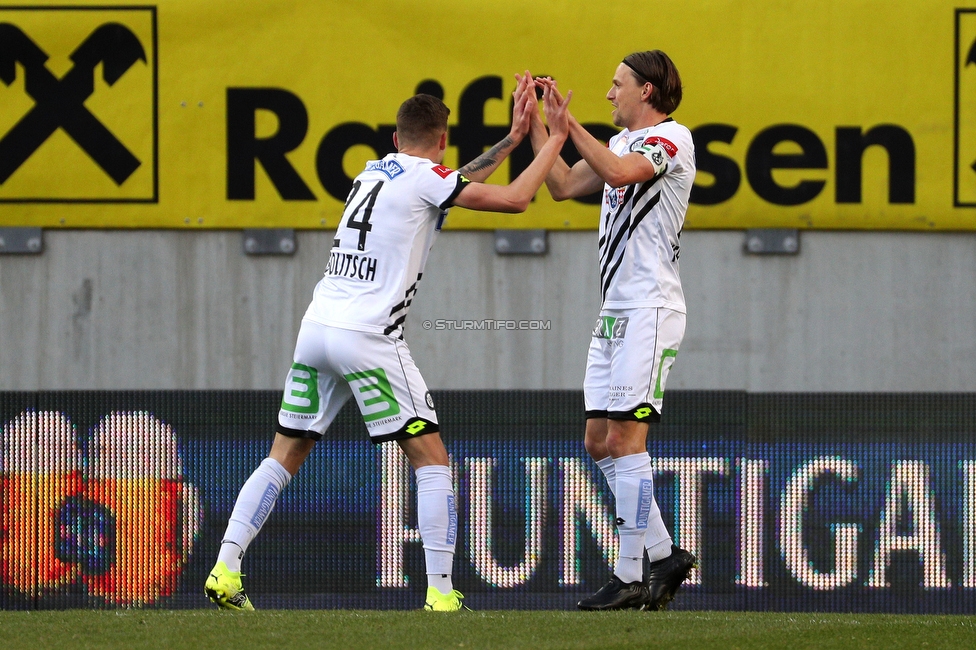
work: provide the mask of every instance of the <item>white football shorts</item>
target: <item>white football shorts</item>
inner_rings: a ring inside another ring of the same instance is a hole
[[[684,335],[686,318],[684,313],[665,308],[636,308],[626,309],[602,310],[596,324],[589,347],[584,382],[584,399],[587,418],[603,418],[655,422],[660,420],[666,380]]]
[[[356,399],[371,440],[375,444],[439,431],[433,400],[405,342],[382,334],[356,331],[328,326],[306,319],[302,321],[296,344],[293,364],[287,375],[282,402],[278,418],[280,434],[320,440],[350,395]]]

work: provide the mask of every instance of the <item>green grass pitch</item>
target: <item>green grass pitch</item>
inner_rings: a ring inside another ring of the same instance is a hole
[[[708,612],[660,612],[472,611],[448,614],[417,611],[271,610],[245,614],[203,610],[103,611],[69,610],[63,611],[0,612],[0,648],[11,650],[22,648],[165,648],[169,649],[242,648],[246,650],[296,648],[412,649],[435,648],[618,649],[652,648],[701,649],[790,648],[878,648],[976,648],[976,617],[919,615]]]

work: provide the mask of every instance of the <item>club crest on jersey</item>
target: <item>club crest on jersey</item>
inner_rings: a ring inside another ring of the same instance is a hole
[[[366,171],[379,171],[383,173],[391,180],[405,171],[403,167],[395,160],[381,160],[377,161],[370,161],[366,167]]]
[[[609,188],[606,193],[606,201],[610,208],[614,211],[622,200],[626,192],[625,188]]]

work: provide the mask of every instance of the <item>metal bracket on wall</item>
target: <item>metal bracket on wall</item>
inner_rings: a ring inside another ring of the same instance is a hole
[[[297,249],[297,242],[294,229],[244,229],[242,238],[243,246],[243,252],[248,255],[293,255]]]
[[[795,229],[750,229],[745,231],[744,252],[748,254],[765,255],[777,254],[782,255],[795,255],[799,253],[799,231]]]
[[[0,229],[0,254],[41,254],[43,250],[42,228],[26,227],[5,227]]]
[[[547,236],[547,229],[535,229],[531,230],[495,230],[495,253],[500,254],[519,254],[542,255],[546,254],[548,249]]]

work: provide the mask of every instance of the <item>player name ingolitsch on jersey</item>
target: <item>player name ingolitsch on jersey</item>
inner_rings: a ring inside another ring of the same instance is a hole
[[[330,254],[330,258],[326,270],[326,275],[347,277],[370,281],[374,281],[376,276],[377,262],[376,258],[333,250]]]

